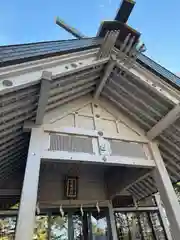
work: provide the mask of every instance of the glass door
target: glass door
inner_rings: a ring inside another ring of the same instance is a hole
[[[65,214],[64,217],[63,217],[59,215],[55,214],[56,215],[51,215],[50,218],[50,230],[49,239],[47,240],[68,240],[68,224],[69,226],[68,219],[68,214]]]
[[[157,212],[141,212],[135,211],[137,212],[116,212],[115,215],[116,225],[118,237],[119,240],[134,240],[132,239],[141,240],[165,240],[167,239],[163,228],[161,223],[160,218]]]
[[[108,209],[101,209],[100,213],[98,213],[96,208],[87,208],[82,211],[79,209],[68,209],[64,210],[64,216],[62,217],[58,210],[49,211],[48,214],[43,214],[36,216],[36,220],[33,239],[36,240],[112,240],[111,233],[110,222],[108,213]]]

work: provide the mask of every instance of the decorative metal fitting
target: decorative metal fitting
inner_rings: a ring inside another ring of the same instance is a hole
[[[99,136],[103,136],[103,132],[102,131],[98,131],[98,134]]]
[[[13,85],[13,82],[9,80],[3,80],[2,82],[3,86],[9,87]]]
[[[79,66],[75,63],[72,63],[71,66],[75,68]]]

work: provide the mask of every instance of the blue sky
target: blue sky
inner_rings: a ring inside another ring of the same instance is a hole
[[[113,19],[121,1],[119,0],[44,0],[32,0],[28,1],[24,0],[1,0],[0,15],[0,44],[12,44],[38,41],[64,39],[70,38],[71,36],[59,27],[54,24],[54,19],[57,15],[72,25],[84,34],[88,36],[94,36],[96,33],[100,23],[103,20]],[[180,7],[180,1],[176,0],[172,1],[168,0],[138,0],[129,20],[130,25],[142,33],[142,39],[145,43],[148,50],[146,54],[167,68],[174,72],[180,72],[180,29],[179,25],[180,21],[180,15],[179,11]]]

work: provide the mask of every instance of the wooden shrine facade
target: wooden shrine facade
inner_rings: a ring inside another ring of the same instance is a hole
[[[108,207],[111,218],[110,224],[113,239],[117,239],[117,234],[114,222],[113,206],[111,200],[124,192],[130,194],[132,190],[137,191],[133,184],[149,176],[152,182],[161,195],[168,215],[178,214],[177,209],[179,205],[163,160],[157,142],[148,140],[139,127],[128,119],[121,113],[110,103],[103,98],[95,100],[90,96],[86,96],[59,107],[44,116],[43,124],[39,125],[29,122],[24,123],[24,131],[31,131],[31,135],[24,181],[22,190],[16,234],[17,239],[24,237],[31,239],[34,227],[34,215],[37,210],[37,204],[39,209],[60,207],[60,212],[67,208],[78,208],[82,211],[86,208],[97,208]],[[172,230],[177,228],[179,223],[175,224],[174,218],[169,218]],[[138,194],[142,194],[144,186]],[[134,194],[135,201],[139,201]],[[28,221],[24,221],[25,215]],[[172,199],[174,204],[170,204]]]
[[[95,208],[99,214],[100,210],[105,209],[110,234],[107,238],[115,240],[120,239],[115,222],[117,206],[123,212],[122,203],[115,207],[113,203],[115,198],[121,199],[124,194],[127,198],[127,207],[131,207],[131,213],[137,212],[137,204],[147,197],[159,192],[168,217],[172,236],[165,230],[167,239],[179,240],[180,232],[180,207],[172,184],[180,180],[180,150],[179,146],[180,132],[180,107],[179,88],[173,80],[174,75],[141,54],[140,50],[137,46],[139,34],[122,23],[113,22],[113,27],[109,28],[111,22],[106,22],[100,29],[99,35],[95,38],[17,45],[0,47],[0,174],[0,206],[3,211],[9,209],[18,202],[20,203],[17,213],[18,217],[15,240],[32,240],[36,213],[40,214],[43,209],[59,209],[58,214],[66,213],[72,228],[72,212],[66,209],[78,209],[82,217],[84,212],[88,214],[88,208]],[[151,210],[163,214],[160,203],[152,209],[143,209],[145,213]],[[151,214],[146,216],[147,221],[152,222]],[[134,200],[135,206],[129,202],[130,197]],[[154,232],[153,239],[159,239]],[[67,239],[74,239],[70,233]],[[118,218],[125,219],[127,214]],[[141,238],[146,240],[145,236]]]

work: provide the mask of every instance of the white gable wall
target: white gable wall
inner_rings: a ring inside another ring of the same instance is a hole
[[[147,140],[142,130],[121,113],[111,104],[102,98],[96,101],[89,95],[84,97],[83,97],[64,105],[46,114],[43,126],[45,128],[50,126],[51,129],[58,129],[64,131],[67,129],[75,129],[81,131],[89,130],[102,131],[104,136],[108,137],[108,136],[120,139],[126,139],[130,141],[147,142]],[[42,163],[42,170],[40,176],[40,183],[39,190],[40,188],[39,198],[40,202],[57,202],[64,199],[64,179],[66,175],[73,175],[79,177],[79,189],[78,200],[84,200],[93,201],[97,200],[101,201],[109,199],[123,184],[119,182],[119,188],[113,177],[111,180],[112,175],[116,173],[120,174],[122,177],[121,181],[124,181],[124,170],[126,169],[120,167],[110,168],[97,165],[91,165],[85,166],[81,163],[77,164],[65,163],[55,163],[56,167],[52,168],[54,163],[48,162],[45,168]],[[48,150],[47,141],[45,141],[44,147]],[[133,176],[133,182],[136,177],[134,174]],[[131,183],[130,179],[127,184]],[[139,175],[137,170],[137,177]],[[47,138],[49,135],[47,132]]]
[[[90,96],[83,97],[79,99],[64,105],[60,107],[55,110],[50,112],[45,116],[44,120],[44,124],[50,124],[51,127],[58,128],[71,127],[84,129],[91,130],[103,131],[106,135],[118,136],[122,139],[128,139],[134,141],[148,141],[143,131],[129,119],[121,113],[111,104],[106,100],[100,97],[100,100],[94,101],[92,97]]]

